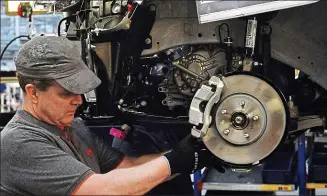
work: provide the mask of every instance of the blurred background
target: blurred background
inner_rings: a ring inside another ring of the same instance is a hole
[[[1,45],[1,54],[3,54],[1,60],[1,64],[0,71],[1,69],[0,92],[0,100],[1,102],[0,113],[12,112],[16,110],[20,105],[23,99],[21,89],[20,91],[19,85],[15,76],[15,68],[14,59],[16,55],[22,44],[28,40],[27,37],[30,33],[29,18],[25,18],[20,16],[14,12],[9,13],[7,3],[14,3],[18,1],[1,1],[1,20],[0,24],[1,28],[1,37],[0,41]],[[32,28],[34,33],[39,34],[43,33],[48,34],[57,34],[57,27],[58,23],[63,16],[62,14],[58,13],[54,14],[43,14],[33,15],[32,22]],[[27,36],[19,38],[14,41],[6,48],[7,45],[14,39],[19,36],[23,36]]]

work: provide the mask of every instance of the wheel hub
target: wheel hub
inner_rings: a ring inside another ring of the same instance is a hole
[[[262,135],[265,130],[266,126],[266,115],[265,110],[262,104],[252,96],[244,94],[236,94],[230,96],[226,98],[221,102],[217,108],[213,108],[213,111],[216,111],[215,119],[214,123],[220,135],[228,142],[235,145],[242,145],[249,144],[255,141]],[[256,117],[255,116],[259,119],[256,120],[252,120]],[[228,132],[228,134],[224,133]]]
[[[248,122],[248,118],[246,114],[242,112],[236,112],[232,115],[231,120],[231,122],[234,128],[237,129],[243,129],[247,126]]]

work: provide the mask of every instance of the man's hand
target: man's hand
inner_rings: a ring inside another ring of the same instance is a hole
[[[204,146],[202,142],[195,138],[191,135],[189,135],[183,139],[172,151],[164,155],[167,159],[169,163],[170,167],[171,175],[173,174],[180,173],[186,173],[190,174],[195,172],[196,171],[205,167],[211,166],[213,162],[212,155]]]

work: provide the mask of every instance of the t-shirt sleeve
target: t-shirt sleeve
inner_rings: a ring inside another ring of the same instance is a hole
[[[109,145],[109,142],[108,142],[103,138],[97,135],[93,134],[94,146],[95,144],[96,151],[98,156],[101,173],[106,173],[116,168],[122,161],[124,157],[124,154],[120,151],[115,149]]]
[[[10,165],[10,178],[13,184],[27,192],[37,195],[71,195],[77,187],[89,177],[93,172],[90,168],[60,149],[47,138],[38,133],[31,133],[24,133],[24,137],[15,138],[19,140],[19,144],[8,161]]]
[[[96,134],[89,129],[81,119],[77,118],[75,118],[72,124],[76,130],[78,130],[79,137],[84,139],[88,142],[86,143],[91,143],[94,148],[94,153],[95,151],[97,155],[101,174],[106,173],[116,168],[122,161],[124,157],[124,153],[120,152],[122,151],[117,150],[112,147],[110,142],[108,141],[102,136]]]

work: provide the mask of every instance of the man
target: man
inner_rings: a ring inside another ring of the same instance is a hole
[[[57,37],[35,37],[21,47],[15,62],[19,82],[24,94],[24,100],[21,108],[1,132],[1,191],[8,195],[102,195],[138,195],[146,193],[159,184],[167,180],[175,174],[180,173],[191,173],[205,166],[209,162],[211,155],[206,155],[207,151],[201,149],[193,137],[189,136],[182,140],[176,147],[167,153],[148,155],[137,158],[128,157],[108,145],[89,131],[80,120],[73,118],[77,107],[82,104],[81,95],[94,89],[100,84],[100,80],[89,69],[81,59],[79,53],[74,44],[65,38]]]

